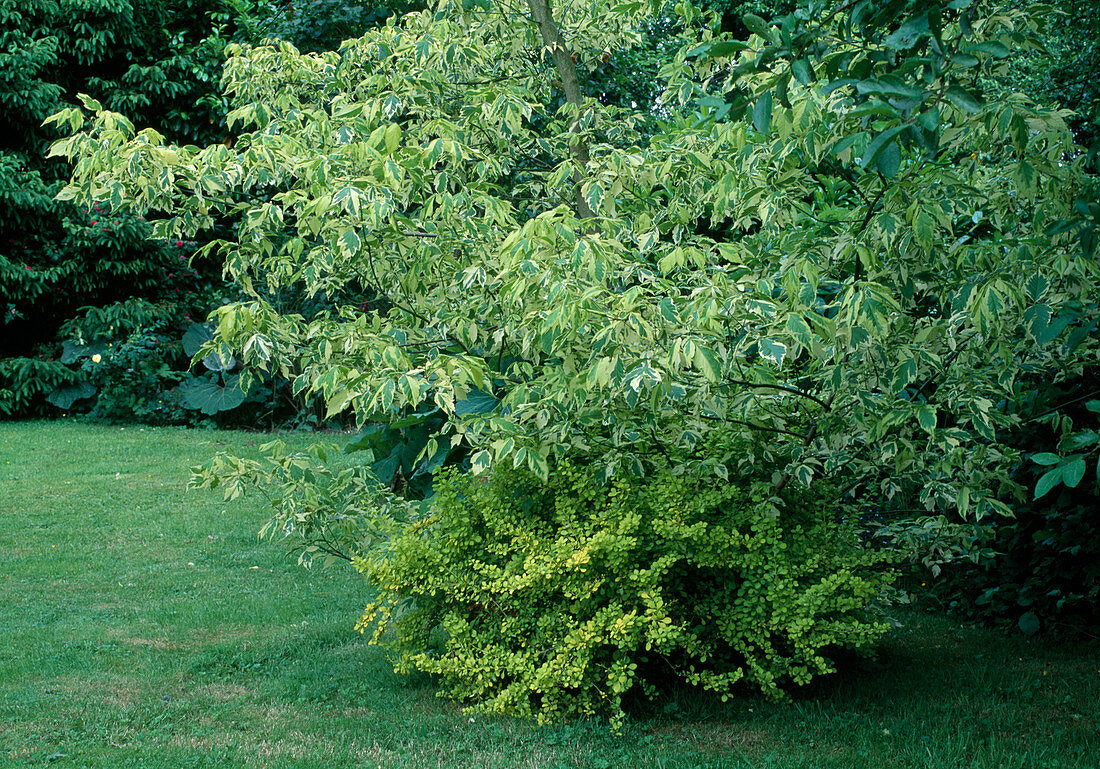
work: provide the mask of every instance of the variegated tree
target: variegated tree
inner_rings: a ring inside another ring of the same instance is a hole
[[[904,496],[906,506],[973,519],[1008,510],[1016,452],[997,443],[998,430],[1016,421],[1011,405],[1023,376],[1068,376],[1096,358],[1096,208],[1063,115],[1009,93],[983,100],[979,81],[1029,41],[1036,22],[1020,10],[980,0],[818,0],[775,26],[749,16],[750,40],[726,40],[687,4],[680,8],[685,46],[665,70],[666,97],[630,112],[581,97],[584,74],[636,39],[636,25],[650,9],[643,3],[445,2],[328,53],[304,56],[285,43],[234,49],[224,72],[236,139],[207,147],[175,146],[90,102],[53,118],[75,132],[53,148],[76,162],[67,195],[161,215],[157,237],[190,237],[224,216],[240,221],[233,238],[211,244],[240,286],[299,284],[319,293],[356,281],[378,293],[378,307],[310,317],[280,316],[260,300],[221,308],[218,343],[255,369],[282,371],[301,390],[323,394],[333,414],[351,410],[360,421],[395,421],[436,408],[446,417],[421,457],[427,467],[453,449],[467,451],[475,473],[501,462],[540,474],[565,457],[589,463],[605,478],[663,467],[705,466],[722,483],[753,483],[772,497],[790,484],[815,485],[825,504],[873,505]],[[635,130],[656,118],[656,134]]]

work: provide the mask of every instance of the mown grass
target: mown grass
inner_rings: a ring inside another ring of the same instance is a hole
[[[265,515],[259,498],[228,505],[213,495],[185,491],[187,468],[223,446],[251,452],[265,435],[109,427],[57,422],[0,425],[0,766],[119,767],[635,767],[873,767],[1090,768],[1100,766],[1100,649],[1095,645],[1054,646],[1043,639],[1012,638],[914,613],[902,617],[906,626],[884,644],[877,661],[846,664],[844,672],[779,705],[748,696],[725,704],[692,692],[671,696],[637,716],[618,737],[596,722],[542,728],[520,721],[472,716],[435,695],[430,680],[395,676],[381,651],[368,645],[351,627],[367,596],[361,579],[347,569],[305,572],[275,544],[255,539]]]

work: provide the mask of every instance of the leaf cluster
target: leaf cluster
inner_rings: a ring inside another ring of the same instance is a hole
[[[311,566],[319,557],[326,566],[338,560],[349,560],[363,552],[384,547],[399,531],[420,519],[420,504],[395,500],[370,468],[370,456],[360,452],[344,453],[330,445],[318,443],[301,452],[289,452],[282,441],[272,441],[260,447],[262,459],[247,459],[221,451],[203,465],[192,468],[191,487],[221,491],[227,501],[238,498],[250,490],[260,489],[266,497],[274,514],[261,531],[261,536],[285,541],[290,551],[297,554],[301,564]]]

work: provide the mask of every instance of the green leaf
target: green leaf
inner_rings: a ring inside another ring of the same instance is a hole
[[[182,339],[183,350],[187,356],[192,357],[197,353],[202,346],[208,342],[213,340],[214,336],[213,328],[209,324],[192,323],[184,333]]]
[[[765,20],[760,16],[750,13],[745,13],[742,18],[745,27],[751,32],[767,39],[771,38],[772,31]]]
[[[874,137],[868,145],[860,162],[860,166],[864,169],[869,168],[877,159],[883,151],[906,126],[896,126],[880,133]]]
[[[797,59],[791,65],[791,70],[793,75],[798,82],[803,85],[808,85],[814,81],[815,75],[811,64],[808,59]]]
[[[916,380],[918,373],[918,365],[916,360],[911,357],[907,357],[899,364],[895,368],[891,387],[891,391],[896,395],[902,396],[907,387]]]
[[[1082,479],[1086,469],[1086,464],[1083,457],[1079,456],[1062,468],[1063,483],[1069,488],[1076,488]]]
[[[934,238],[934,220],[925,209],[921,208],[917,213],[913,221],[913,229],[914,237],[918,243],[925,252],[931,252]]]
[[[1037,339],[1042,337],[1048,326],[1052,316],[1051,308],[1044,304],[1036,304],[1028,308],[1023,314],[1023,318],[1028,329]]]
[[[496,460],[500,460],[508,455],[515,449],[515,440],[511,437],[496,441],[493,445]]]
[[[918,409],[917,416],[920,427],[930,434],[934,433],[937,425],[937,415],[936,410],[932,405],[925,404]]]
[[[1071,321],[1071,316],[1061,313],[1052,319],[1042,331],[1035,336],[1039,344],[1045,345],[1057,339],[1067,327]]]
[[[907,20],[894,32],[886,37],[883,42],[887,46],[891,48],[901,50],[910,48],[922,39],[931,35],[931,31],[928,14],[924,13],[912,17]]]
[[[512,467],[517,468],[526,463],[528,450],[524,447],[520,447],[513,455]]]
[[[970,507],[970,488],[965,486],[961,488],[960,487],[957,498],[957,506],[959,515],[965,519]]]
[[[892,177],[898,172],[901,162],[901,150],[896,142],[890,142],[879,154],[876,161],[876,168],[882,175],[888,178]]]
[[[1055,454],[1047,452],[1039,453],[1032,456],[1031,460],[1035,463],[1043,466],[1047,466],[1055,464],[1061,461],[1061,457]]]
[[[95,395],[98,389],[86,381],[82,381],[77,383],[56,388],[46,397],[47,402],[64,410],[70,409],[75,402]]]
[[[767,134],[769,129],[772,115],[773,105],[773,98],[770,91],[758,96],[754,106],[752,116],[753,127],[762,134]]]
[[[585,185],[584,196],[585,201],[594,214],[599,214],[602,208],[604,199],[604,190],[598,183],[594,182]]]
[[[919,100],[923,98],[924,91],[907,83],[899,77],[888,75],[860,81],[856,83],[856,92],[865,95],[875,95],[885,97],[893,97],[902,99]]]
[[[1038,499],[1044,496],[1056,486],[1061,483],[1063,478],[1062,467],[1059,466],[1045,473],[1037,482],[1034,494],[1034,499]]]
[[[783,361],[788,349],[786,345],[776,340],[768,338],[760,339],[759,345],[759,349],[761,357],[773,361],[777,367],[782,367]]]
[[[216,372],[232,370],[237,364],[235,357],[219,350],[205,356],[202,360],[203,366],[208,370]]]
[[[1020,192],[1029,198],[1034,197],[1037,193],[1037,189],[1038,179],[1034,167],[1025,160],[1021,160],[1015,167],[1014,172],[1014,179]]]
[[[810,327],[801,314],[793,313],[787,317],[787,327],[797,341],[804,346],[809,347],[812,342],[812,335]]]
[[[528,468],[545,483],[549,479],[549,466],[547,458],[537,451],[532,450],[528,452],[527,458]]]
[[[367,450],[371,450],[380,455],[389,454],[396,442],[400,441],[400,432],[385,424],[377,423],[367,426],[354,438],[345,445],[343,449],[344,453],[350,453]]]
[[[439,408],[432,408],[422,411],[413,412],[390,423],[389,427],[393,429],[395,435],[400,435],[396,431],[411,427],[422,425],[434,418],[439,419],[441,412]]]
[[[856,144],[864,134],[852,134],[841,139],[834,143],[830,148],[830,152],[835,156],[839,156]]]
[[[778,84],[775,90],[775,97],[783,108],[789,109],[793,107],[789,97],[789,91],[791,76],[790,72],[779,74],[779,79]]]
[[[386,485],[392,485],[401,466],[401,455],[400,450],[395,450],[394,452],[379,460],[371,464],[370,469],[374,476],[381,482]]]
[[[980,97],[965,90],[957,86],[952,86],[947,89],[945,96],[949,102],[959,109],[969,114],[975,114],[979,112],[983,109],[984,104]]]
[[[901,116],[899,110],[894,106],[886,101],[877,99],[868,101],[853,108],[845,114],[849,117],[870,118],[884,117],[892,119],[900,119]]]
[[[481,475],[489,471],[492,461],[492,457],[489,451],[483,449],[474,453],[471,459],[471,472],[476,475]]]
[[[713,42],[705,46],[705,51],[700,52],[711,58],[721,58],[731,56],[745,50],[749,50],[750,46],[743,42],[737,41],[724,40]]]
[[[362,243],[354,228],[348,228],[341,233],[338,239],[338,250],[346,257],[351,258],[356,256],[362,247]]]
[[[499,400],[491,394],[477,390],[473,390],[465,398],[455,401],[455,416],[480,415],[494,412],[499,404]]]
[[[332,202],[353,217],[359,217],[361,211],[362,193],[354,187],[348,186],[336,191],[332,197]]]
[[[1041,627],[1040,621],[1037,615],[1031,611],[1022,614],[1018,621],[1018,627],[1024,634],[1029,636],[1033,635],[1039,631]]]
[[[1011,49],[1002,42],[994,40],[990,40],[977,43],[968,47],[964,50],[968,52],[979,52],[987,54],[995,58],[1005,58],[1011,55]]]
[[[397,123],[391,123],[386,127],[385,136],[385,149],[387,154],[392,154],[400,145],[402,134],[401,126]]]
[[[709,382],[714,383],[719,380],[721,372],[721,367],[716,353],[703,345],[697,345],[695,349],[694,364],[695,368],[702,373]]]
[[[238,374],[226,377],[224,386],[206,377],[194,377],[184,380],[179,387],[185,407],[210,415],[236,408],[242,404],[248,395],[241,389]]]
[[[1027,282],[1025,286],[1027,293],[1029,299],[1034,302],[1040,301],[1046,293],[1050,286],[1049,280],[1040,273],[1035,273]]]
[[[1085,449],[1100,443],[1100,433],[1092,431],[1083,431],[1074,433],[1064,437],[1061,442],[1062,446],[1074,450]]]
[[[936,131],[940,126],[941,115],[939,111],[936,107],[932,107],[919,115],[918,121],[923,128],[927,131],[932,132]]]

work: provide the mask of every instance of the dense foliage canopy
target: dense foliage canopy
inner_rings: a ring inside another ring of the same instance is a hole
[[[173,213],[157,225],[162,237],[189,237],[229,210],[245,214],[236,237],[213,244],[242,286],[298,282],[319,293],[356,280],[375,289],[385,306],[310,318],[278,316],[261,301],[227,308],[219,315],[222,340],[258,367],[281,367],[303,387],[325,393],[333,413],[350,407],[363,418],[394,418],[430,405],[450,415],[438,438],[476,447],[475,465],[505,460],[543,474],[553,456],[584,456],[610,475],[695,455],[725,479],[758,462],[777,467],[777,484],[824,475],[891,494],[912,482],[928,509],[958,507],[965,513],[998,510],[1009,457],[994,439],[1022,372],[1074,364],[1091,345],[1094,212],[1075,202],[1087,189],[1063,116],[1011,95],[986,103],[975,90],[979,76],[1027,39],[1027,17],[1017,10],[985,15],[967,3],[919,3],[896,29],[861,4],[791,36],[793,20],[740,44],[701,30],[671,66],[665,124],[647,145],[634,144],[630,128],[639,115],[589,99],[547,114],[555,86],[536,26],[513,14],[445,7],[369,34],[337,53],[302,55],[287,44],[239,50],[226,68],[233,123],[247,129],[234,146],[176,146],[108,111],[54,150],[78,158],[75,183],[66,194]],[[596,5],[564,15],[560,29],[581,69],[636,38],[621,9]],[[713,433],[757,435],[749,454],[729,457],[708,448]],[[493,398],[493,407],[466,414],[457,405],[475,390]],[[68,110],[57,120],[82,128],[82,113]]]
[[[219,0],[59,2],[55,0],[5,1],[0,3],[0,98],[9,128],[0,140],[0,319],[0,415],[24,415],[45,410],[61,413],[96,391],[79,360],[106,353],[108,344],[120,344],[139,328],[150,332],[142,343],[159,338],[167,342],[188,313],[200,318],[209,309],[220,271],[213,264],[188,266],[189,240],[149,242],[149,227],[138,214],[95,200],[78,205],[54,199],[70,173],[69,164],[45,156],[57,132],[41,124],[51,113],[76,102],[77,92],[97,93],[112,107],[154,124],[178,140],[209,142],[224,138],[224,102],[216,86],[224,41],[210,14],[228,15],[228,4]],[[148,363],[153,372],[174,355],[161,347]],[[147,406],[151,418],[159,396],[154,388]],[[134,412],[136,403],[120,397],[115,404]],[[80,356],[81,342],[100,345]]]

